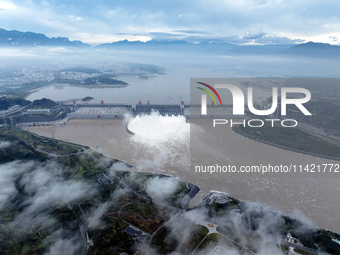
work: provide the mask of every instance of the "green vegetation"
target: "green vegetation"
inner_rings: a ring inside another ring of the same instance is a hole
[[[157,248],[160,254],[166,254],[174,251],[179,248],[181,254],[191,254],[208,233],[210,231],[206,227],[199,225],[194,225],[190,231],[190,235],[188,236],[186,240],[182,240],[183,244],[181,247],[176,247],[180,244],[174,235],[176,235],[170,231],[168,227],[164,226],[158,230],[151,241],[151,247]]]
[[[95,98],[88,96],[86,98],[85,96],[82,100],[83,102],[87,102],[92,100]]]
[[[340,239],[340,235],[334,233],[330,231],[322,229],[318,229],[311,231],[306,232],[298,229],[291,232],[292,236],[300,240],[301,243],[306,246],[312,248],[317,249],[317,247],[321,248],[324,251],[330,254],[340,254],[340,245],[331,240],[334,239]]]
[[[145,219],[149,219],[150,217],[156,213],[156,211],[154,205],[150,203],[145,203],[147,204],[130,204],[125,207],[124,208],[123,210],[128,212],[132,212],[139,215]]]
[[[0,149],[0,163],[11,162],[15,160],[27,160],[34,159],[39,161],[43,161],[47,158],[46,154],[40,152],[36,150],[34,145],[34,141],[29,134],[18,129],[13,128],[13,129],[0,128],[0,141],[7,142],[11,144],[10,146],[2,149]]]
[[[284,86],[289,87],[300,87],[305,88],[311,91],[313,95],[313,98],[317,98],[319,99],[323,97],[335,98],[339,98],[340,94],[340,88],[339,79],[337,78],[288,78],[290,79],[285,79],[285,83]]]
[[[173,206],[181,208],[182,204],[181,205],[182,200],[190,191],[191,190],[187,188],[186,183],[182,182],[178,182],[176,191],[174,193],[168,200],[168,202],[172,204]]]
[[[136,226],[143,231],[149,234],[153,234],[159,228],[163,222],[164,221],[160,219],[150,220],[146,220],[142,218],[138,215],[133,213],[126,212],[122,212],[120,215],[124,220],[130,223],[134,226]]]
[[[127,252],[131,255],[134,250],[134,241],[125,233],[123,231],[128,225],[121,220],[117,218],[106,218],[102,227],[99,229],[90,230],[89,233],[93,241],[94,245],[89,248],[88,254],[93,255],[99,254],[102,255],[110,255],[115,254],[119,255],[123,252]]]
[[[223,216],[228,214],[231,210],[236,209],[238,209],[242,211],[245,210],[245,204],[236,199],[232,198],[233,197],[228,197],[228,201],[225,203],[217,203],[213,202],[207,205],[206,205],[209,209],[209,213],[207,214],[211,217],[218,216],[223,217]]]
[[[320,99],[316,100],[312,100],[306,103],[305,106],[314,116],[305,116],[300,111],[296,111],[296,107],[290,106],[287,107],[287,115],[291,118],[295,119],[299,121],[307,123],[316,127],[323,128],[327,130],[332,130],[334,134],[340,134],[340,118],[339,120],[340,112],[340,103],[338,99]]]
[[[83,67],[75,67],[71,68],[66,68],[61,70],[61,72],[80,72],[88,74],[93,74],[97,73],[100,74],[101,72],[95,69]]]
[[[54,218],[54,220],[45,220],[35,223],[28,221],[18,222],[17,216],[24,210],[23,204],[30,196],[25,190],[23,186],[19,183],[17,184],[18,194],[13,198],[14,204],[7,207],[3,210],[0,210],[0,246],[1,254],[42,254],[46,252],[46,248],[55,243],[58,239],[51,238],[51,234],[61,228],[73,230],[72,222],[77,219],[77,214],[76,214],[66,206],[51,206],[47,209],[41,209],[42,211],[35,213],[43,215],[48,215]],[[29,172],[34,170],[35,166],[33,165]],[[31,160],[37,160],[37,157],[32,157]],[[14,225],[13,222],[17,222]]]
[[[147,195],[144,189],[144,183],[148,178],[148,177],[140,173],[136,173],[128,172],[125,174],[120,176],[120,178],[126,182],[132,190],[133,190],[143,195]]]
[[[208,235],[207,235],[205,239],[203,241],[197,248],[198,251],[205,249],[210,246],[213,247],[220,243],[222,243],[228,246],[228,247],[232,247],[235,246],[231,241],[220,234],[216,233],[212,233]],[[238,248],[237,246],[236,248]]]
[[[58,111],[56,111],[32,113],[23,115],[19,115],[12,117],[13,123],[13,124],[25,122],[41,122],[56,121],[64,119],[67,115],[67,112],[62,110]]]
[[[103,173],[104,169],[97,164],[89,155],[84,154],[80,154],[78,155],[74,155],[62,156],[58,158],[58,162],[62,164],[66,168],[65,173],[68,177],[75,176],[86,178],[94,177],[93,176],[94,174],[99,173]]]
[[[53,153],[59,155],[64,155],[72,153],[76,153],[82,151],[79,147],[66,143],[57,141],[53,139],[47,138],[41,138],[33,134],[27,132],[18,128],[2,128],[0,134],[0,140],[4,141],[8,141],[12,142],[12,141],[25,144],[31,149],[37,149],[49,153]]]
[[[144,64],[130,64],[130,67],[133,72],[142,73],[159,74],[165,74],[165,69],[156,65]]]
[[[139,74],[138,77],[138,78],[143,80],[147,80],[150,78],[146,75]]]
[[[29,95],[30,93],[26,91],[7,91],[5,96],[1,97],[4,98],[8,97],[17,98],[23,98],[23,99]],[[1,93],[5,93],[4,92],[0,92],[0,94],[1,96]]]
[[[55,83],[62,84],[78,85],[80,85],[80,81],[75,79],[54,79],[54,80],[49,83],[51,84]]]
[[[82,85],[117,85],[124,86],[128,85],[126,82],[119,80],[107,77],[99,76],[97,77],[89,78],[85,79]]]
[[[32,105],[33,107],[42,108],[49,108],[53,107],[57,105],[57,103],[56,103],[52,100],[44,98],[41,99],[32,101]]]
[[[78,149],[73,146],[59,142],[54,142],[56,141],[50,142],[46,142],[46,140],[44,145],[41,145],[37,147],[37,148],[44,151],[44,152],[51,153],[58,155],[66,155],[74,153],[77,153],[81,151],[81,149]]]
[[[36,89],[47,86],[53,84],[52,81],[35,81],[33,82],[32,82],[21,84],[21,86],[17,88],[13,89],[8,89],[11,91],[20,92],[24,91],[28,91]]]
[[[163,227],[159,229],[155,235],[153,237],[151,241],[150,246],[155,248],[161,254],[166,254],[171,252],[175,250],[178,245],[178,242],[174,237],[170,236],[171,230],[169,229],[165,226],[163,226]]]
[[[183,254],[191,254],[200,243],[206,236],[209,232],[209,231],[206,227],[199,225],[195,225],[192,231],[191,230],[191,234],[180,249],[182,255]]]
[[[6,207],[6,209],[0,211],[0,246],[1,254],[44,254],[49,246],[58,241],[59,237],[51,235],[61,228],[75,233],[79,236],[79,228],[77,223],[82,215],[91,213],[95,207],[110,199],[115,190],[124,188],[115,182],[108,185],[99,185],[95,178],[95,173],[99,172],[103,172],[103,170],[90,155],[85,153],[82,147],[67,144],[46,138],[42,138],[16,128],[9,129],[3,128],[0,133],[0,141],[10,142],[10,146],[3,148],[0,155],[1,163],[10,162],[16,160],[32,160],[32,162],[51,162],[52,158],[48,157],[50,152],[58,156],[53,158],[57,164],[65,180],[80,179],[93,187],[99,186],[98,191],[95,196],[91,195],[80,201],[75,201],[73,205],[66,205],[61,200],[61,204],[56,206],[51,205],[42,211],[34,213],[48,216],[51,221],[45,219],[40,223],[28,222],[24,224],[30,224],[30,228],[24,228],[20,225],[9,228],[3,227],[11,223],[25,208],[23,207],[24,203],[30,196],[19,181],[17,184],[18,193],[13,200],[13,206]],[[118,218],[110,216],[104,217],[102,227],[89,231],[89,235],[93,238],[94,246],[91,245],[90,254],[97,254],[98,248],[101,254],[119,254],[124,251],[134,251],[134,240],[129,238],[123,231],[128,225]],[[125,193],[124,197],[118,197],[115,202],[114,210],[118,210],[122,206],[129,202],[134,203],[140,203],[141,201],[130,193]],[[31,169],[26,174],[35,169],[34,163]],[[73,155],[63,156],[59,156],[71,153]],[[113,253],[114,250],[120,251],[117,253]],[[67,206],[72,206],[72,210]],[[95,156],[99,157],[98,152]]]
[[[15,96],[7,97],[2,97],[0,100],[0,110],[8,110],[9,107],[16,105],[22,106],[26,106],[24,111],[20,109],[22,108],[14,109],[12,113],[7,113],[6,118],[0,118],[0,124],[10,124],[14,126],[18,123],[27,122],[36,122],[55,121],[63,119],[66,117],[69,110],[67,107],[63,107],[59,105],[55,102],[49,99],[43,98],[44,99],[34,100],[32,103],[21,96],[25,96],[25,93],[14,93]],[[44,108],[43,109],[47,108],[49,110],[36,110]]]
[[[23,98],[19,97],[3,97],[1,98],[0,99],[0,111],[4,110],[8,110],[10,106],[11,107],[15,105],[25,106],[31,103],[31,102]]]

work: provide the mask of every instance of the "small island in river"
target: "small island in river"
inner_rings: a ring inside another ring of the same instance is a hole
[[[85,97],[80,101],[84,102],[88,102],[94,99],[93,97],[88,96],[86,97]]]

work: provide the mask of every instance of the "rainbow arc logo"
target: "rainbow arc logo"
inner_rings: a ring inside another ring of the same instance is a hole
[[[222,107],[222,102],[220,97],[216,90],[211,86],[205,83],[199,82],[197,82],[197,83],[202,85],[210,89],[217,97],[218,98],[221,105]],[[212,93],[208,90],[204,88],[198,87],[196,88],[202,90],[205,92],[211,97],[214,102],[215,106],[217,106],[217,103]]]

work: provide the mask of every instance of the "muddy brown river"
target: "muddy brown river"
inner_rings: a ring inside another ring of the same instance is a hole
[[[88,146],[108,156],[119,159],[136,166],[138,170],[169,174],[200,186],[201,191],[192,202],[193,206],[211,190],[223,191],[238,199],[257,202],[299,219],[303,219],[304,215],[316,225],[333,231],[340,232],[340,203],[337,195],[340,190],[339,174],[327,174],[297,173],[293,174],[285,173],[281,174],[239,173],[226,173],[212,174],[195,172],[194,165],[231,165],[236,166],[269,164],[274,165],[340,163],[329,160],[302,154],[261,143],[234,133],[231,128],[221,127],[219,136],[209,136],[209,126],[203,123],[188,124],[183,117],[162,117],[154,115],[148,118],[144,117],[132,120],[128,128],[137,134],[135,136],[127,132],[127,120],[70,120],[65,127],[50,126],[40,127],[30,127],[29,131],[44,136]]]

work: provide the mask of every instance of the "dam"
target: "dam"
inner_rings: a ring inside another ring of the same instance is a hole
[[[63,126],[71,119],[123,119],[128,115],[133,116],[150,115],[153,111],[158,112],[162,116],[183,116],[187,119],[196,119],[200,118],[204,119],[209,118],[211,119],[216,118],[235,118],[236,116],[232,114],[232,105],[217,106],[211,105],[207,105],[208,115],[201,115],[201,105],[196,105],[184,104],[183,101],[178,104],[150,104],[149,102],[146,104],[110,104],[106,103],[90,104],[86,103],[80,104],[72,103],[65,103],[61,105],[67,110],[67,114],[65,118],[51,121],[47,120],[43,120],[35,122],[22,122],[16,125],[20,127],[39,126],[48,126],[52,125]],[[248,118],[246,114],[241,116],[237,116],[237,119],[243,119]]]
[[[103,104],[105,103],[97,104],[64,104],[64,106],[68,106],[70,109],[70,113],[66,116],[71,119],[93,119],[97,118],[108,119],[123,118],[127,114],[134,116],[143,115],[149,115],[153,111],[157,111],[160,115],[164,116],[168,115],[169,116],[185,116],[187,119],[192,118],[201,118],[226,117],[234,117],[232,114],[232,105],[228,105],[221,107],[212,106],[208,106],[208,110],[209,114],[205,116],[201,115],[201,105],[196,105],[184,104],[184,101],[179,104],[132,104]]]

